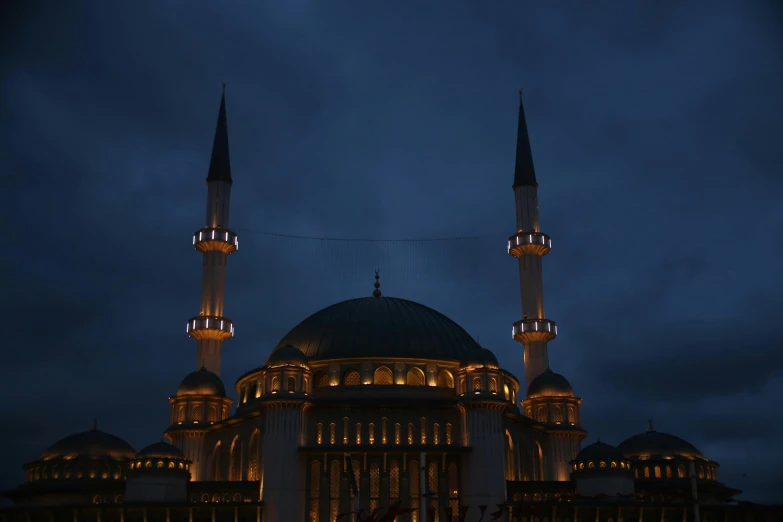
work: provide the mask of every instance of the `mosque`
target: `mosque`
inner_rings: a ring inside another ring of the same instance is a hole
[[[317,310],[285,334],[263,366],[248,370],[235,381],[236,405],[220,376],[222,345],[234,336],[234,325],[224,309],[227,259],[238,250],[238,235],[228,227],[232,182],[224,91],[221,101],[208,173],[206,224],[193,235],[193,247],[204,256],[200,312],[187,321],[186,333],[197,342],[196,370],[185,376],[170,398],[170,423],[161,440],[137,451],[120,437],[95,429],[63,437],[25,466],[26,482],[5,494],[16,506],[0,512],[0,522],[330,522],[355,519],[356,512],[389,522],[445,522],[487,520],[514,522],[622,522],[626,518],[642,522],[783,520],[780,509],[733,502],[739,491],[720,483],[719,465],[682,438],[653,430],[633,435],[615,447],[600,441],[581,447],[587,435],[580,412],[582,401],[565,377],[551,369],[547,344],[557,338],[557,324],[545,314],[542,267],[553,241],[540,227],[536,177],[521,94],[520,98],[513,189],[517,221],[506,248],[519,266],[521,309],[511,334],[522,346],[525,374],[520,378],[501,368],[496,357],[450,318],[425,305],[383,294],[377,272],[374,292]]]

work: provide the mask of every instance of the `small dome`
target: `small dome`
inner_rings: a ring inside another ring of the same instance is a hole
[[[630,437],[618,445],[616,448],[628,458],[643,456],[675,456],[704,458],[700,451],[688,442],[676,436],[652,430],[647,432]]]
[[[578,461],[625,461],[625,456],[616,447],[599,441],[596,442],[585,447],[579,452],[575,460]]]
[[[94,459],[107,457],[119,460],[130,459],[134,457],[136,453],[132,446],[120,438],[96,429],[70,435],[55,443],[42,454],[42,459],[47,459],[59,457],[82,457]]]
[[[461,368],[474,366],[475,367],[485,367],[498,368],[499,364],[497,359],[493,353],[488,349],[482,347],[481,351],[470,357],[462,359],[459,364]]]
[[[166,442],[157,442],[147,446],[140,451],[136,456],[136,458],[144,458],[142,457],[158,458],[185,459],[183,453],[176,447]]]
[[[575,397],[574,391],[565,377],[552,371],[550,368],[532,380],[528,388],[527,395],[528,398],[542,397]]]
[[[176,396],[207,395],[223,397],[227,397],[225,387],[220,377],[203,367],[199,370],[191,373],[184,378],[177,391]]]
[[[274,350],[266,362],[266,366],[274,366],[291,365],[304,367],[308,367],[308,359],[300,350],[293,346],[289,345],[286,345]]]

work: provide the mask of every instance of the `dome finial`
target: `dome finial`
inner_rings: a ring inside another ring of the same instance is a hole
[[[600,437],[601,436],[597,436],[597,442],[599,443],[601,442]]]
[[[94,419],[92,430],[93,431],[97,431],[98,427],[98,421],[96,416]]]
[[[653,425],[653,419],[651,418],[648,419],[649,428],[649,432],[651,432],[655,431]]]
[[[379,276],[380,269],[376,269],[375,272],[375,281],[374,286],[375,290],[372,292],[373,297],[380,297],[381,295],[380,287]]]

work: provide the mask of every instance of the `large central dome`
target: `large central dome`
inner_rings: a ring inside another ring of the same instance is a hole
[[[344,301],[320,310],[307,318],[289,332],[280,342],[275,351],[289,344],[299,349],[310,359],[326,359],[347,357],[400,358],[428,358],[461,360],[485,356],[485,351],[464,329],[444,315],[424,305],[403,299],[387,297],[368,297]]]

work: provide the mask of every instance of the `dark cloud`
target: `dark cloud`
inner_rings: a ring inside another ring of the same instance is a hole
[[[413,299],[443,311],[496,352],[503,366],[522,377],[521,349],[508,334],[520,313],[517,266],[504,250],[513,223],[512,179],[517,87],[523,86],[540,191],[541,228],[555,239],[555,249],[545,260],[546,312],[559,323],[561,335],[551,345],[550,360],[584,399],[584,423],[592,435],[614,443],[645,429],[651,415],[660,430],[680,435],[721,463],[722,478],[754,500],[775,500],[777,471],[783,461],[773,427],[780,423],[781,338],[776,329],[781,280],[777,261],[783,253],[775,237],[781,226],[781,97],[780,8],[773,3],[716,7],[678,2],[538,7],[458,2],[442,7],[343,2],[338,5],[303,0],[259,5],[164,2],[22,4],[3,19],[3,80],[0,92],[2,183],[0,217],[5,241],[0,255],[4,356],[0,375],[7,401],[0,415],[13,430],[4,431],[2,488],[21,481],[20,466],[58,438],[98,423],[139,447],[159,438],[168,417],[166,399],[195,364],[195,346],[184,334],[184,321],[197,312],[201,262],[189,239],[204,221],[205,178],[222,80],[228,83],[228,115],[234,180],[231,223],[240,233],[240,252],[229,260],[226,312],[237,324],[237,337],[225,344],[223,375],[229,389],[238,375],[261,364],[290,327],[321,307],[371,292],[373,269],[381,265],[383,293]],[[340,244],[272,236],[264,233],[385,239],[478,236],[461,242]]]

